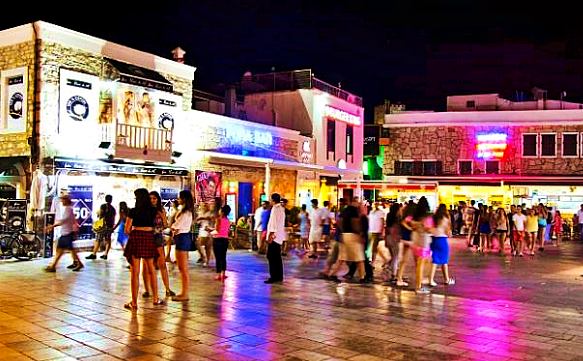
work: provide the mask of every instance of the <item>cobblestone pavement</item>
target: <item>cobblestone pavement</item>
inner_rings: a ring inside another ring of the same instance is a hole
[[[458,281],[455,286],[437,286],[431,295],[416,295],[410,290],[394,289],[379,281],[372,285],[363,286],[349,283],[335,284],[319,279],[315,276],[324,263],[301,258],[291,251],[286,260],[286,281],[281,285],[265,285],[266,263],[263,257],[243,251],[228,251],[228,278],[224,284],[213,281],[213,272],[197,265],[191,254],[192,289],[189,304],[169,302],[166,306],[153,306],[145,300],[140,300],[137,315],[124,310],[123,305],[129,298],[129,274],[119,253],[114,252],[108,261],[88,261],[83,272],[74,273],[65,269],[67,257],[55,275],[41,271],[47,261],[18,262],[6,261],[0,263],[0,360],[163,360],[542,360],[583,360],[583,261],[583,245],[567,244],[559,248],[549,246],[541,256],[519,258],[503,257],[494,254],[478,255],[465,248],[462,239],[455,239],[450,269]],[[171,265],[171,283],[179,290],[179,272]]]

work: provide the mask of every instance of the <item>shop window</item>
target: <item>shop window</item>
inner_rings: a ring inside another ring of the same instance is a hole
[[[437,161],[424,161],[423,164],[423,175],[428,176],[433,175],[437,175]]]
[[[556,134],[552,133],[549,133],[545,134],[541,134],[541,156],[544,157],[555,157],[556,155]]]
[[[523,134],[522,137],[522,153],[523,157],[537,157],[538,155],[538,144],[537,138],[538,138],[537,134]]]
[[[413,175],[416,176],[422,176],[423,174],[423,162],[421,161],[414,161],[413,164]]]
[[[329,119],[328,121],[327,119],[327,153],[326,157],[328,160],[329,156],[330,151],[331,152],[335,153],[335,146],[336,142],[335,131],[335,121]],[[334,157],[335,159],[335,154]]]
[[[351,125],[347,125],[346,128],[346,155],[353,155],[353,126]]]
[[[466,101],[466,108],[475,108],[475,101],[473,100],[470,100]]]
[[[461,175],[471,175],[473,171],[473,163],[471,160],[468,160],[464,161],[458,161],[458,173]]]
[[[500,162],[498,161],[486,161],[486,174],[498,174],[499,172],[499,168]]]
[[[578,133],[562,133],[562,157],[578,157]]]

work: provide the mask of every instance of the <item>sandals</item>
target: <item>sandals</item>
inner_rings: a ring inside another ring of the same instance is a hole
[[[165,305],[165,301],[160,299],[157,299],[159,300],[153,302],[153,305],[156,306],[161,305]]]
[[[172,296],[172,301],[181,302],[190,300],[189,299],[189,298],[184,296],[174,296],[173,298]]]
[[[166,293],[166,297],[173,297],[177,295],[171,290],[167,290]]]
[[[137,311],[138,308],[137,305],[133,305],[131,302],[127,302],[129,303],[124,304],[124,308],[133,312]]]

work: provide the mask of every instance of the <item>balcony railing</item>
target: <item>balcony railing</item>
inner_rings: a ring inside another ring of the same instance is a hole
[[[119,158],[138,159],[150,161],[171,162],[172,144],[172,130],[144,127],[126,124],[117,124],[115,134],[115,157]],[[111,142],[114,138],[111,133],[112,129],[103,127],[102,132],[103,138]]]

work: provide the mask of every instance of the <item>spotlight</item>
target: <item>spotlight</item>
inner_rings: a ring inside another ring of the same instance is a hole
[[[111,142],[109,141],[102,141],[101,143],[100,141],[99,148],[106,149],[107,149],[111,146]]]
[[[181,157],[182,153],[182,152],[177,151],[173,151],[171,155],[173,157],[177,158]]]

